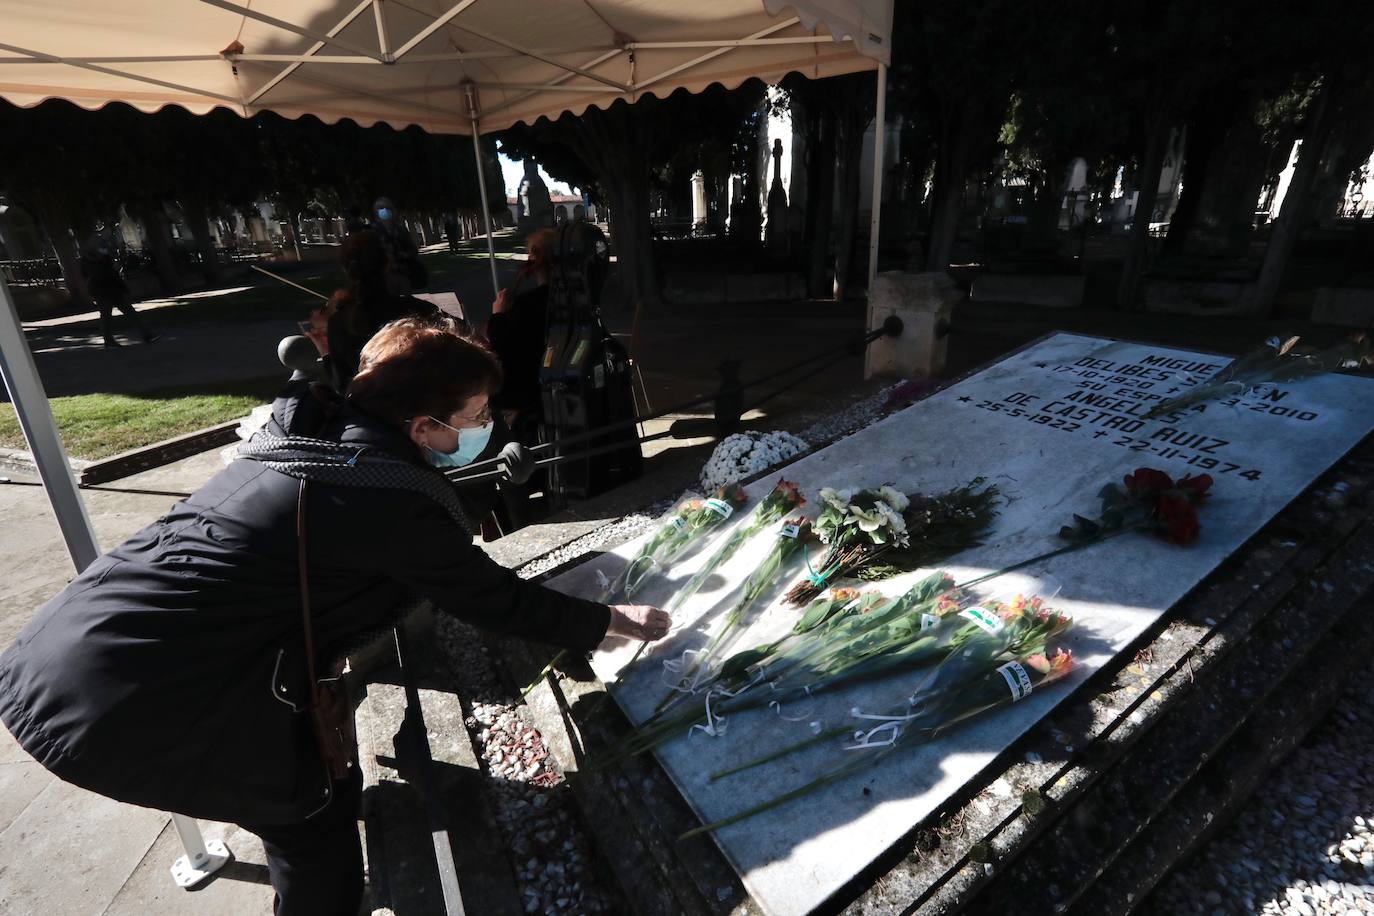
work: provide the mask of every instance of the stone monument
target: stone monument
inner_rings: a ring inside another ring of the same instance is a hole
[[[943,372],[947,350],[948,331],[954,307],[963,299],[963,293],[946,271],[916,273],[886,272],[878,274],[868,297],[868,327],[879,328],[890,314],[903,320],[903,333],[896,337],[883,337],[871,344],[865,354],[865,378],[880,377],[907,379],[935,377]]]
[[[771,153],[773,161],[773,176],[767,198],[767,221],[765,231],[765,246],[771,254],[780,256],[786,254],[788,239],[788,206],[787,195],[781,180],[781,161],[783,150],[781,139],[775,138]]]
[[[524,176],[518,191],[518,217],[517,230],[522,236],[538,229],[549,228],[554,225],[553,209],[547,187],[539,174],[537,164],[532,157],[526,157],[523,162]]]
[[[837,893],[989,766],[1005,749],[1112,658],[1158,624],[1160,618],[1374,428],[1374,380],[1331,374],[1254,389],[1245,394],[1146,419],[1149,408],[1208,379],[1228,361],[1210,354],[1059,332],[1020,350],[935,394],[745,487],[756,501],[782,476],[798,484],[810,500],[820,488],[890,484],[906,492],[941,492],[981,477],[996,484],[1007,499],[983,544],[940,564],[958,582],[1035,557],[1063,544],[1056,533],[1074,514],[1096,515],[1099,488],[1142,466],[1157,468],[1176,478],[1207,472],[1215,482],[1200,515],[1201,534],[1188,548],[1135,532],[1032,564],[1004,579],[1009,587],[1039,592],[1076,621],[1061,643],[1075,654],[1075,671],[1067,681],[888,757],[864,771],[712,835],[763,913],[809,913]],[[722,736],[684,735],[655,752],[665,771],[703,821],[713,821],[795,788],[846,758],[839,741],[820,744],[715,782],[709,775],[789,744],[853,719],[851,710],[891,708],[911,690],[909,674],[839,689],[777,711],[762,708],[734,714]],[[764,539],[745,547],[716,573],[720,581],[680,608],[677,633],[622,673],[638,644],[625,642],[602,648],[591,665],[632,722],[643,722],[664,694],[663,664],[702,644],[718,627],[734,593],[770,548]],[[642,537],[551,579],[548,584],[569,594],[599,595],[601,576],[616,576],[636,553]],[[729,647],[729,652],[777,639],[791,629],[797,614],[772,599]],[[875,584],[884,594],[896,596],[929,571],[916,571]],[[662,605],[676,587],[672,581],[645,588],[635,599]],[[674,569],[676,584],[693,573],[709,549]]]

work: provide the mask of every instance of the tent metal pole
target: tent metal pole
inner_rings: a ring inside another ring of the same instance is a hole
[[[497,273],[491,222],[491,215],[480,145],[480,131],[476,95],[473,84],[465,84],[466,97],[471,125],[475,163],[478,177],[489,258],[489,263],[494,297],[499,296],[500,288]]]
[[[885,103],[887,76],[887,65],[879,61],[877,73],[876,102],[870,231],[870,246],[868,272],[868,290],[871,297],[877,274],[879,247],[880,213],[884,172],[885,132]]]
[[[43,386],[23,331],[12,294],[4,278],[0,276],[0,293],[5,307],[0,315],[0,370],[26,440],[28,444],[69,554],[78,573],[100,556],[98,542],[68,463]]]
[[[80,572],[101,555],[97,539],[68,462],[47,397],[26,339],[12,294],[4,278],[0,277],[0,372],[35,462],[74,567]],[[173,820],[186,852],[170,869],[179,886],[189,887],[213,873],[229,859],[229,853],[222,842],[214,841],[207,848],[195,819],[173,814]]]

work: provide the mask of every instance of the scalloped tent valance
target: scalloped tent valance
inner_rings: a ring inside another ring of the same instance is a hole
[[[378,122],[448,133],[473,133],[469,90],[475,98],[478,131],[486,133],[524,122],[686,88],[695,93],[716,82],[731,88],[754,76],[771,81],[793,70],[813,78],[870,70],[890,61],[891,0],[370,0],[70,0],[62,3],[6,4],[0,15],[0,96],[23,107],[56,97],[90,108],[121,101],[148,112],[173,104],[199,114],[221,105],[246,116],[269,110],[292,118],[311,114],[329,123],[348,117],[366,126]]]

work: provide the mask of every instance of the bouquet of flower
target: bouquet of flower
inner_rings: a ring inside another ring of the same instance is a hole
[[[1207,497],[1213,482],[1209,475],[1186,475],[1176,482],[1165,472],[1149,468],[1140,468],[1123,478],[1123,485],[1108,484],[1098,492],[1103,505],[1099,518],[1093,521],[1075,513],[1073,525],[1063,526],[1058,534],[1075,545],[1085,545],[1123,532],[1149,530],[1176,544],[1187,545],[1197,538],[1200,530],[1196,509]]]
[[[763,595],[799,567],[805,554],[805,546],[813,537],[810,520],[798,515],[783,525],[772,548],[760,564],[748,577],[739,591],[736,601],[727,614],[723,624],[704,649],[694,654],[686,665],[676,665],[671,659],[664,665],[672,674],[681,674],[675,690],[693,690],[696,686],[699,672],[709,671],[712,658],[734,633]],[[671,701],[671,695],[663,705]]]
[[[664,719],[665,706],[631,734],[613,753],[607,763],[643,752],[698,726],[715,735],[726,715],[775,702],[781,704],[816,695],[830,689],[947,659],[955,651],[966,650],[963,663],[927,680],[927,694],[940,696],[953,687],[956,670],[965,670],[979,658],[1033,651],[1069,626],[1071,619],[1044,606],[1042,599],[1018,597],[1010,602],[976,601],[943,573],[934,573],[894,600],[872,593],[839,590],[812,604],[787,636],[778,641],[737,653],[724,663],[714,680],[697,684],[697,694],[705,694],[704,708],[694,704]]]
[[[780,477],[774,488],[759,503],[752,512],[717,548],[706,561],[703,566],[670,600],[667,610],[672,614],[695,594],[709,577],[726,562],[751,538],[805,504],[805,500],[796,485]]]
[[[613,580],[605,579],[599,602],[606,604],[628,603],[643,586],[657,577],[666,576],[671,570],[673,562],[687,555],[690,550],[701,545],[747,502],[747,497],[742,487],[733,484],[721,488],[708,499],[691,499],[679,504],[652,536],[645,541],[622,573]]]
[[[1322,349],[1298,346],[1301,337],[1295,336],[1284,339],[1272,337],[1259,347],[1229,363],[1209,379],[1181,395],[1161,402],[1146,413],[1144,419],[1152,419],[1205,402],[1226,397],[1242,397],[1262,385],[1295,381],[1322,373],[1364,366],[1374,358],[1366,335],[1360,331],[1338,344]]]
[[[992,506],[998,490],[991,486],[978,491],[981,478],[964,487],[933,497],[918,495],[912,498],[890,486],[855,491],[824,488],[819,495],[825,506],[816,522],[816,531],[828,548],[818,567],[808,566],[808,576],[788,593],[785,600],[797,607],[813,599],[831,582],[843,577],[856,576],[870,580],[890,577],[924,566],[981,543],[979,539],[996,513]]]
[[[844,749],[854,757],[793,790],[718,821],[687,831],[680,839],[725,827],[806,795],[820,787],[874,765],[892,753],[936,738],[944,731],[972,717],[1020,701],[1033,692],[1067,676],[1072,669],[1072,654],[1061,650],[1051,657],[1041,651],[1017,655],[964,680],[960,690],[935,704],[918,692],[909,697],[905,705],[878,716],[855,709],[855,723],[800,742],[769,756],[769,761],[851,730],[853,742]],[[748,767],[739,767],[712,775],[715,780]]]
[[[709,492],[719,487],[733,483],[776,466],[808,449],[806,442],[784,430],[765,433],[739,433],[728,436],[718,444],[701,472],[702,491]]]
[[[982,538],[996,515],[995,503],[1000,494],[996,485],[983,486],[983,478],[977,478],[966,485],[935,496],[917,494],[910,497],[909,504],[902,514],[907,528],[907,541],[905,545],[892,545],[878,562],[865,563],[852,574],[869,581],[888,578],[939,562],[961,551],[980,545]]]

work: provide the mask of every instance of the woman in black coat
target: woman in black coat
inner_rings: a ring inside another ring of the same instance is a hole
[[[317,667],[321,672],[365,637],[394,623],[396,610],[423,596],[448,613],[487,629],[587,651],[609,634],[657,640],[668,632],[665,612],[641,606],[605,607],[524,581],[477,549],[450,504],[452,488],[428,466],[460,464],[478,451],[491,425],[487,397],[500,383],[500,367],[488,352],[444,326],[406,319],[386,327],[368,343],[348,401],[331,413],[301,386],[274,403],[274,416],[261,460],[238,459],[164,516],[92,564],[32,618],[0,659],[0,717],[24,749],[58,777],[121,801],[242,825],[264,838],[279,913],[355,913],[362,894],[361,853],[356,824],[361,778],[329,779],[310,721],[298,558],[297,519],[307,523],[306,566]],[[294,465],[274,460],[302,442],[292,434],[333,441],[308,446],[349,456],[320,472],[324,459]],[[336,475],[338,484],[321,483],[319,473]],[[367,467],[370,478],[348,476]]]

